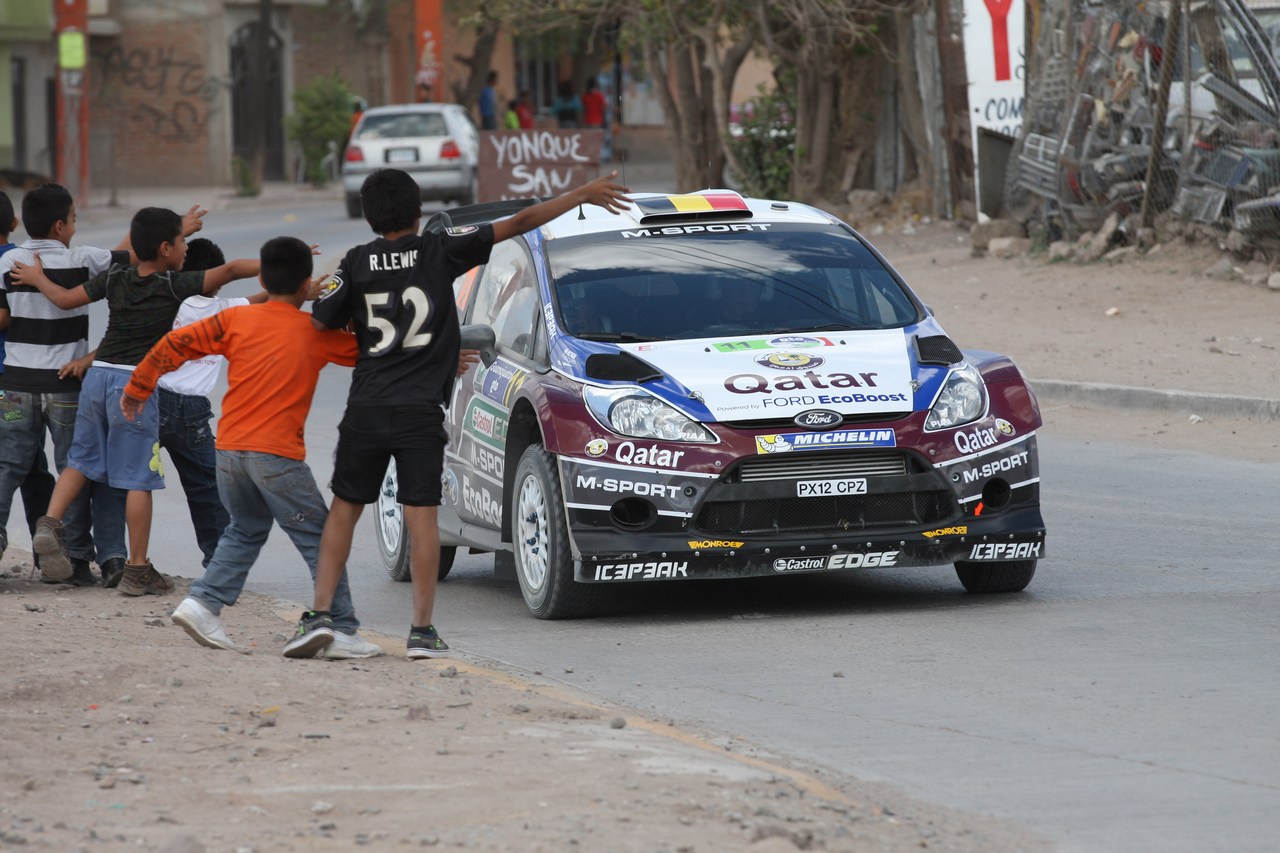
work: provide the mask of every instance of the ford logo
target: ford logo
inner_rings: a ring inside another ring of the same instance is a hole
[[[793,421],[796,425],[802,428],[815,431],[827,430],[840,425],[843,421],[843,415],[836,411],[820,409],[811,409],[796,415]]]

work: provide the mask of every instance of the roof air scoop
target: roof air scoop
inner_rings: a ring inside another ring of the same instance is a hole
[[[676,221],[695,221],[709,219],[751,218],[752,214],[743,197],[738,192],[709,190],[700,193],[634,198],[633,202],[641,224]]]

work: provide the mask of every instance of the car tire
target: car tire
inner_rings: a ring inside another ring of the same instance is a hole
[[[472,205],[476,203],[479,195],[478,174],[473,172],[471,180],[465,193],[459,197],[458,201],[460,206]]]
[[[355,219],[362,217],[362,207],[359,195],[345,195],[345,204],[347,215],[351,218]]]
[[[955,571],[966,591],[973,593],[1000,593],[1019,592],[1026,588],[1034,576],[1038,560],[1031,560],[1000,562],[956,562]]]
[[[395,499],[397,488],[395,463],[393,458],[389,463],[378,499],[374,505],[376,515],[375,524],[375,536],[383,566],[391,578],[398,582],[410,582],[411,578],[409,539],[403,516],[403,508]],[[448,576],[456,556],[456,546],[441,546],[437,580],[443,580]]]
[[[600,585],[577,583],[573,576],[573,565],[563,505],[563,495],[553,458],[541,445],[533,444],[523,453],[516,469],[510,505],[516,576],[529,611],[539,619],[558,619],[589,615],[599,606]]]

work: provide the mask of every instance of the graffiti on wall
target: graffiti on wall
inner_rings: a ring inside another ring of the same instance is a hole
[[[202,137],[212,116],[218,111],[223,82],[209,75],[202,61],[174,46],[136,47],[113,46],[94,52],[93,78],[96,97],[116,105],[130,120],[138,123],[137,131],[143,134],[180,141],[192,141]]]

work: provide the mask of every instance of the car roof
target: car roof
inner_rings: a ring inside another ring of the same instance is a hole
[[[413,103],[386,105],[370,108],[364,111],[364,115],[396,114],[410,112],[421,112],[425,113],[453,111],[461,107],[455,104],[439,103],[431,103]]]
[[[839,222],[834,217],[813,207],[796,202],[749,198],[728,190],[709,189],[687,194],[672,194],[648,192],[632,192],[627,195],[634,202],[629,209],[615,215],[596,205],[582,205],[560,216],[543,227],[541,232],[544,239],[553,240],[559,238],[588,234],[695,224],[732,224],[736,222],[790,224],[831,225]]]

